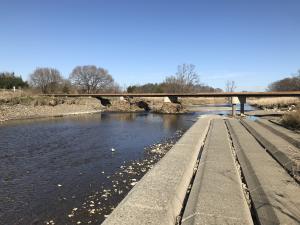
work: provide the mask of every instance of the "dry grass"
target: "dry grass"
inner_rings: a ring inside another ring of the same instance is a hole
[[[289,112],[284,115],[283,116],[281,121],[283,125],[284,125],[291,128],[296,129],[300,129],[300,109],[297,110],[292,112]]]
[[[253,98],[247,99],[247,103],[248,103],[251,105],[261,108],[286,108],[292,106],[292,105],[297,106],[297,105],[300,106],[300,98],[296,97],[270,97],[268,98]]]
[[[216,104],[222,104],[227,103],[227,99],[222,97],[215,98],[211,97],[194,97],[190,97],[188,98],[180,98],[180,102],[184,105],[199,105]]]
[[[0,89],[0,100],[8,100],[19,97],[24,97],[36,95],[34,92],[28,89],[29,90],[19,90],[17,89],[14,93],[12,90]]]

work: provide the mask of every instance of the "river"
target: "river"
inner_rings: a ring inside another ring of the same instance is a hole
[[[200,114],[217,113],[228,113],[228,107],[220,104],[221,109],[213,108],[201,112],[182,115],[163,115],[147,113],[102,113],[83,116],[6,122],[0,126],[0,225],[19,224],[100,224],[135,184],[166,152],[172,145],[194,122]],[[165,149],[161,152],[156,150],[160,148]]]

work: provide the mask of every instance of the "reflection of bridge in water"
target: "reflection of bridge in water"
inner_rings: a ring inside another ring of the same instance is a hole
[[[163,97],[165,102],[171,102],[175,103],[178,102],[178,98],[199,97],[216,97],[214,98],[223,97],[230,97],[232,100],[232,114],[235,116],[236,104],[240,104],[240,113],[244,115],[244,106],[246,102],[246,98],[253,97],[259,98],[264,97],[300,97],[300,91],[289,91],[287,92],[230,92],[208,93],[109,93],[87,94],[46,94],[46,96],[65,97],[94,97],[98,99],[102,102],[106,104],[110,101],[105,98],[116,97],[124,98],[145,97]]]

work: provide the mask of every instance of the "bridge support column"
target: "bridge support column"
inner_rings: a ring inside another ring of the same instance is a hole
[[[240,113],[241,115],[244,114],[244,106],[246,102],[246,97],[244,96],[240,96],[238,97],[240,104]]]
[[[239,101],[238,97],[231,97],[232,111],[232,117],[235,117],[236,115],[236,106],[239,102]]]
[[[167,96],[165,97],[164,98],[164,102],[167,103],[178,103],[178,97],[176,96]]]
[[[172,101],[168,98],[170,97],[164,97],[164,103],[170,103]]]

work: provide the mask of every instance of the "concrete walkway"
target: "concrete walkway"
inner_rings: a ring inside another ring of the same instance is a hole
[[[237,153],[238,159],[241,165],[254,207],[260,224],[264,225],[283,224],[300,224],[300,187],[290,175],[275,161],[246,129],[238,120],[229,119],[228,123],[233,141],[235,150]],[[277,140],[271,140],[275,142]]]
[[[300,150],[270,130],[256,122],[248,120],[226,119],[226,124],[221,117],[213,116],[207,116],[199,119],[183,136],[173,147],[137,184],[104,222],[105,225],[142,225],[146,224],[161,225],[199,225],[206,224],[210,225],[225,224],[258,224],[262,225],[285,224],[300,224],[300,186],[287,171],[295,155],[291,154],[291,152]],[[245,192],[245,184],[247,186],[249,193]],[[246,203],[251,199],[251,205]]]
[[[182,225],[190,225],[195,224],[199,225],[210,224],[253,224],[249,208],[247,204],[243,193],[240,175],[238,173],[235,163],[226,126],[223,119],[214,119],[212,123],[204,148],[198,168],[198,169],[182,220]]]

